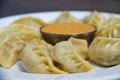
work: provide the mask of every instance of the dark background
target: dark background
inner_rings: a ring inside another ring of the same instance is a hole
[[[120,13],[120,0],[0,0],[0,17],[10,16],[11,15],[20,14],[34,12],[50,11],[67,10],[94,10],[103,11],[107,12]]]

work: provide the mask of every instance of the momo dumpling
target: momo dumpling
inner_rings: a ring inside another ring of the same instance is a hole
[[[120,33],[119,35],[120,31],[120,19],[113,19],[104,24],[102,28],[97,31],[95,35],[97,37],[105,37],[116,38],[120,38]]]
[[[83,22],[91,24],[95,26],[99,29],[101,27],[102,27],[103,24],[107,21],[105,17],[98,12],[96,11],[93,12],[89,15],[87,17],[83,18]]]
[[[110,12],[108,21],[112,20],[116,18],[115,15],[116,14],[111,13]]]
[[[114,38],[99,37],[96,37],[92,43],[89,48],[88,54],[88,58],[95,63],[105,66],[110,66],[120,64],[120,39]]]
[[[86,55],[88,50],[88,45],[86,40],[74,38],[70,38],[69,41],[76,49],[77,50],[79,55],[83,57],[85,60],[87,57]]]
[[[120,38],[120,26],[115,26],[113,27],[103,28],[97,31],[95,35],[97,37],[103,37],[116,38]]]
[[[9,34],[0,45],[0,62],[1,66],[5,68],[9,68],[17,62],[19,58],[18,59],[18,55],[20,54],[20,52],[24,47],[27,41],[28,41],[32,39],[38,38],[39,40],[39,36],[35,35],[37,34],[29,33],[16,33],[14,34]]]
[[[58,74],[67,73],[63,71],[54,66],[52,61],[50,57],[49,56],[49,52],[48,50],[50,49],[47,49],[46,45],[42,44],[42,43],[35,41],[37,40],[32,40],[34,41],[29,42],[22,51],[20,55],[21,62],[24,68],[27,72],[35,73],[46,74],[50,74],[50,73],[54,74]]]
[[[55,23],[66,23],[75,22],[79,22],[79,20],[73,16],[67,11],[63,11],[57,18],[54,22]]]
[[[0,29],[0,45],[5,38],[6,37],[10,34],[15,34],[21,32],[32,32],[37,35],[39,36],[39,34],[33,29],[20,24],[14,24],[7,27],[3,28]]]
[[[43,25],[45,25],[45,21],[44,23],[41,19],[32,17],[26,17],[18,19],[11,24],[21,24],[25,25],[29,27],[35,28],[39,28]]]
[[[40,44],[42,44],[47,48],[49,52],[50,53],[53,48],[54,47],[50,44],[49,44],[43,40],[38,40],[37,42]],[[51,54],[49,54],[49,55],[50,55]]]
[[[120,18],[112,18],[114,19],[109,19],[108,21],[104,23],[103,28],[114,27],[116,24],[116,26],[120,26]]]
[[[81,56],[79,52],[85,52],[81,50],[83,49],[83,48],[79,48],[78,46],[81,45],[81,47],[82,47],[82,44],[77,43],[79,44],[74,44],[74,45],[72,44],[75,43],[75,41],[73,41],[73,43],[70,42],[72,41],[71,39],[68,41],[64,41],[57,43],[53,49],[52,53],[51,51],[51,56],[54,61],[58,64],[58,68],[60,65],[60,69],[61,69],[68,72],[72,73],[79,72],[86,72],[93,69],[94,67],[86,61],[85,61],[84,57]],[[80,50],[76,50],[79,49],[80,49]]]
[[[26,17],[18,19],[11,24],[21,24],[34,29],[35,31],[36,29],[37,34],[38,32],[40,36],[41,35],[40,31],[39,31],[41,26],[45,25],[46,23],[41,20],[42,19],[31,17]]]

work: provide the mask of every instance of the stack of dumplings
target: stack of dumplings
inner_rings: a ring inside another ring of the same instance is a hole
[[[14,33],[16,34],[12,34],[7,36],[6,37],[2,43],[0,45],[0,63],[3,67],[8,68],[9,68],[16,63],[19,58],[18,57],[18,56],[20,52],[24,47],[26,42],[30,40],[36,38],[40,38],[36,35],[31,33]]]
[[[11,68],[17,61],[21,61],[21,63],[23,67],[27,72],[41,74],[64,74],[68,73],[85,72],[92,70],[94,67],[86,61],[87,57],[88,46],[86,40],[71,38],[67,41],[64,41],[59,43],[54,46],[51,45],[44,41],[39,30],[40,30],[41,26],[45,25],[45,23],[41,20],[37,18],[29,17],[24,17],[26,18],[21,18],[17,20],[10,25],[4,28],[1,28],[0,33],[0,65],[5,68]],[[76,22],[77,19],[72,16],[71,15],[69,12],[63,12],[61,16],[63,16],[61,19],[60,16],[57,18],[58,23],[61,23],[61,20],[64,18],[63,22]],[[66,62],[62,61],[60,61],[64,58],[66,58]],[[64,50],[65,47],[70,47],[68,50]],[[69,64],[71,60],[72,64],[70,66]],[[59,63],[59,66],[58,65],[57,63]],[[62,67],[58,67],[60,66],[62,66]],[[66,16],[66,20],[65,18]],[[65,42],[65,46],[64,45]],[[59,47],[60,46],[62,47]]]
[[[53,50],[51,55],[53,60],[58,63],[58,67],[63,70],[71,73],[80,72],[86,72],[93,69],[94,67],[86,61],[85,62],[86,54],[88,49],[87,46],[87,42],[84,40],[77,39],[73,38],[71,38],[67,41],[63,41],[56,44]]]
[[[120,38],[119,40],[120,36],[120,18],[117,18],[113,15],[115,14],[110,14],[108,19],[106,19],[101,16],[99,16],[99,18],[96,17],[96,21],[94,18],[95,22],[94,20],[95,23],[98,19],[98,21],[100,20],[99,24],[95,26],[97,26],[97,31],[95,35],[96,39],[95,37],[94,39],[90,46],[89,45],[89,50],[87,54],[89,60],[99,65],[107,67],[116,65],[120,64],[120,50],[119,52]],[[97,13],[96,11],[91,14],[93,15],[98,14],[98,11]],[[82,19],[86,21],[86,17],[85,19]],[[96,24],[92,23],[90,23],[94,25]]]
[[[8,26],[0,29],[0,65],[4,68],[9,69],[19,61],[22,66],[25,70],[25,71],[30,73],[45,74],[59,74],[76,73],[87,72],[94,69],[95,67],[94,65],[89,62],[92,62],[99,65],[107,67],[116,65],[120,64],[120,18],[115,18],[114,14],[110,14],[109,19],[105,18],[102,14],[97,11],[92,12],[91,14],[87,16],[82,19],[79,19],[70,14],[68,11],[64,11],[51,23],[85,23],[90,24],[96,26],[97,30],[95,34],[95,38],[94,39],[90,45],[88,45],[87,41],[82,39],[72,38],[72,37],[65,41],[57,42],[54,46],[44,41],[39,30],[40,30],[41,26],[47,25],[49,23],[46,23],[40,19],[32,17],[26,17],[18,19]]]
[[[54,66],[54,65],[49,55],[49,48],[46,46],[49,46],[50,48],[50,45],[52,50],[52,45],[47,44],[49,45],[45,46],[47,45],[43,44],[42,45],[43,41],[41,44],[40,40],[33,40],[31,41],[27,44],[26,45],[24,49],[22,51],[20,55],[20,58],[23,66],[26,71],[33,73],[37,73],[50,74],[59,74],[68,73],[66,72],[61,70]]]
[[[4,28],[1,28],[0,31],[0,62],[1,66],[5,68],[9,68],[13,66],[19,59],[19,57],[18,57],[21,51],[29,40],[35,39],[35,38],[39,39],[43,38],[39,35],[40,31],[39,33],[36,31],[37,29],[35,24],[34,28],[29,27],[29,26],[17,23],[13,24],[12,24]]]
[[[87,42],[85,40],[81,40],[73,38],[71,38],[67,41],[60,42],[55,45],[55,47],[47,43],[43,40],[33,40],[28,43],[24,48],[20,54],[20,56],[21,62],[25,70],[32,73],[42,73],[45,74],[43,73],[51,74],[49,73],[56,74],[71,73],[82,72],[86,72],[93,69],[94,67],[85,60],[87,58],[86,55],[88,50],[87,46]],[[79,43],[80,44],[79,46],[81,47],[78,47],[78,45]],[[83,48],[82,46],[83,44]],[[85,43],[82,43],[83,42]],[[59,64],[56,64],[57,63]],[[62,67],[59,67],[60,66]]]

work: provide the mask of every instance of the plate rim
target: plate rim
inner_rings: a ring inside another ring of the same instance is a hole
[[[52,11],[43,11],[35,12],[31,12],[19,14],[12,15],[0,17],[0,19],[8,18],[13,17],[24,15],[35,14],[40,13],[44,14],[42,13],[49,13],[60,12],[64,11],[75,12],[86,12],[84,13],[88,12],[87,13],[95,11],[99,11],[98,12],[107,14],[112,13],[116,15],[120,15],[120,13],[115,13],[107,11],[102,11],[96,10],[90,11],[92,10],[54,10]]]

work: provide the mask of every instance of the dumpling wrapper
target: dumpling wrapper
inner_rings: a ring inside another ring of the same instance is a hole
[[[41,26],[47,24],[41,20],[42,19],[31,17],[22,17],[24,18],[20,18],[14,21],[12,24],[21,24],[25,25],[29,27],[36,28],[40,28]]]
[[[104,24],[102,28],[97,31],[95,35],[97,37],[105,37],[116,38],[120,38],[120,33],[119,35],[120,31],[120,19],[113,19]]]
[[[86,16],[88,17],[83,18],[83,22],[91,24],[97,27],[97,29],[101,28],[103,24],[107,21],[106,18],[97,11],[92,12],[90,15]]]
[[[72,73],[79,72],[86,72],[93,69],[94,67],[86,61],[85,60],[83,55],[80,55],[83,53],[80,53],[85,51],[82,51],[87,49],[80,48],[82,47],[82,44],[79,43],[80,41],[79,39],[78,43],[78,46],[77,43],[76,44],[75,40],[78,40],[73,38],[71,39],[70,39],[67,41],[63,41],[56,44],[51,54],[52,59],[56,62],[58,63],[58,68],[60,65],[60,69],[61,69],[68,72]],[[80,44],[80,47],[77,47],[79,46]],[[73,43],[72,41],[73,40]]]
[[[63,11],[57,18],[54,22],[55,23],[67,23],[76,22],[80,22],[78,19],[73,16],[67,11]]]
[[[53,48],[53,47],[55,47],[50,44],[46,42],[44,41],[46,40],[38,40],[36,41],[40,44],[42,44],[48,49],[49,53]]]
[[[76,49],[79,55],[83,57],[81,58],[87,59],[87,55],[86,55],[88,51],[88,46],[87,41],[83,39],[71,38],[70,37],[69,41]]]
[[[91,45],[90,46],[88,54],[88,57],[91,61],[100,65],[106,66],[110,66],[120,64],[120,39],[114,38],[99,37],[96,37],[93,41]]]
[[[39,32],[41,26],[45,25],[46,23],[41,20],[42,19],[31,17],[22,17],[24,18],[20,18],[13,22],[12,24],[21,24],[34,29],[34,31],[35,29],[37,33],[41,36],[40,30]]]
[[[35,41],[37,40],[34,40],[32,41],[25,46],[25,47],[22,51],[20,55],[21,62],[24,68],[27,72],[35,73],[46,74],[52,74],[50,73],[55,74],[60,74],[67,73],[63,71],[54,66],[52,61],[50,57],[49,56],[49,51],[48,47],[45,46],[47,45],[41,44],[44,42],[40,42],[42,43]]]
[[[96,32],[95,36],[98,37],[103,37],[116,38],[120,38],[120,33],[119,35],[120,31],[120,26],[116,26],[112,27],[104,28]]]
[[[37,35],[39,36],[38,32],[37,32],[33,29],[20,24],[15,24],[11,25],[7,26],[9,27],[1,28],[0,31],[0,43],[1,45],[2,41],[4,41],[5,38],[10,34],[15,34],[21,32],[32,32]]]
[[[20,53],[20,52],[24,47],[27,41],[28,41],[32,39],[38,38],[40,37],[35,34],[31,33],[25,33],[27,32],[23,33],[24,32],[20,33],[17,33],[8,35],[5,39],[0,45],[0,62],[1,66],[5,68],[9,68],[15,64],[18,60],[19,59],[18,56]]]

